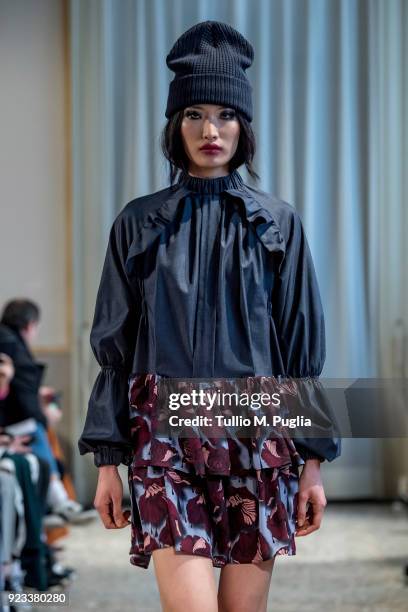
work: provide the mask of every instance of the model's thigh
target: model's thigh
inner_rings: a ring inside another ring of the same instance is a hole
[[[152,554],[163,612],[209,612],[218,612],[216,583],[211,559],[203,557],[175,552],[174,547],[167,547],[162,549],[155,550]]]
[[[270,560],[258,563],[240,564],[228,564],[221,569],[218,593],[219,612],[265,612],[273,567],[274,563],[274,558]]]

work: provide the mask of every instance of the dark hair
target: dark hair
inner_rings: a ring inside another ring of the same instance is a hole
[[[169,162],[169,176],[170,184],[173,185],[179,172],[183,171],[188,172],[189,165],[190,161],[185,151],[181,135],[181,125],[184,113],[184,108],[171,115],[161,133],[161,148],[164,155]],[[236,151],[229,163],[229,173],[244,163],[250,176],[255,179],[260,179],[259,175],[255,171],[252,163],[256,150],[256,144],[255,137],[250,123],[240,112],[236,110],[236,116],[240,124],[240,135]]]
[[[4,306],[0,322],[19,331],[24,328],[30,323],[39,321],[40,317],[40,309],[38,305],[28,299],[18,298],[10,301]]]

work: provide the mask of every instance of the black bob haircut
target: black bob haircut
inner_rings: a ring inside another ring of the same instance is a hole
[[[15,298],[8,302],[3,309],[0,321],[0,323],[7,325],[19,331],[25,328],[30,322],[39,322],[40,318],[40,307],[31,300],[22,298]]]
[[[184,114],[184,108],[171,116],[162,131],[160,141],[161,147],[163,154],[168,161],[170,166],[169,173],[170,184],[173,185],[180,171],[188,172],[189,165],[190,161],[185,151],[181,135],[181,125]],[[245,165],[250,176],[254,179],[259,179],[259,175],[256,173],[252,163],[256,150],[256,144],[255,137],[250,122],[241,113],[234,109],[237,118],[240,124],[240,135],[236,151],[229,163],[229,173],[245,164]]]

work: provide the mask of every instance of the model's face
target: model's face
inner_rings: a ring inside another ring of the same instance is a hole
[[[235,110],[231,107],[207,104],[189,106],[184,109],[181,127],[181,134],[185,151],[190,161],[189,173],[195,176],[204,177],[216,177],[228,174],[228,163],[234,155],[238,145],[240,130],[240,126]],[[220,148],[209,152],[202,149],[207,145],[216,145]]]

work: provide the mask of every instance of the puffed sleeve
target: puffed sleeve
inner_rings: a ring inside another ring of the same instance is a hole
[[[284,257],[280,264],[273,290],[272,308],[282,359],[283,375],[290,378],[290,383],[295,390],[294,394],[298,403],[297,412],[300,415],[299,405],[309,405],[318,425],[322,431],[333,431],[332,423],[330,419],[330,408],[326,400],[324,390],[319,379],[326,357],[324,316],[319,289],[310,250],[299,214],[290,206],[290,212],[282,223],[281,230],[284,234],[286,245]],[[303,459],[314,458],[332,461],[341,453],[341,438],[333,437],[294,438],[295,446]]]
[[[131,372],[138,321],[140,314],[140,299],[135,287],[131,285],[125,271],[125,264],[129,242],[126,238],[126,227],[120,214],[114,222],[110,231],[107,249],[96,299],[94,315],[90,336],[92,350],[100,366],[89,400],[87,413],[83,431],[78,441],[80,455],[90,452],[94,453],[95,466],[129,464],[131,453],[128,398],[128,378]]]

